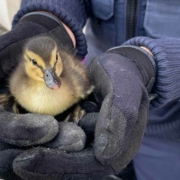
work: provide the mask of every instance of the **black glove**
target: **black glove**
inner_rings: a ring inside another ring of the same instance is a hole
[[[19,147],[11,145],[4,143],[0,143],[0,179],[7,180],[20,180],[21,178],[14,173],[13,172],[12,163],[16,156],[17,157],[21,152],[22,154],[23,150],[18,148]]]
[[[73,53],[76,51],[73,46],[73,44],[68,34],[62,24],[53,17],[42,12],[43,13],[37,12],[39,13],[30,13],[23,17],[17,25],[9,32],[1,36],[0,37],[0,80],[4,80],[9,75],[11,70],[13,70],[13,66],[16,66],[23,49],[24,45],[28,39],[37,36],[46,35],[55,37],[59,46],[65,45],[67,49]],[[33,145],[42,144],[51,140],[58,132],[58,124],[53,117],[48,116],[44,116],[32,114],[20,115],[16,115],[7,111],[6,109],[0,109],[0,141],[16,145],[23,146],[29,146]],[[2,94],[2,82],[1,84],[1,92]],[[5,89],[3,92],[4,94],[6,90]]]
[[[81,120],[79,124],[84,130],[88,136],[93,136],[93,130],[95,126],[95,133],[94,146],[89,145],[83,150],[75,153],[67,153],[59,150],[47,149],[36,149],[27,151],[16,158],[13,164],[14,171],[20,176],[25,179],[54,179],[60,179],[67,180],[69,179],[84,180],[88,179],[97,180],[105,179],[109,175],[116,173],[125,167],[133,158],[137,152],[141,144],[147,121],[149,105],[149,99],[147,90],[145,86],[150,90],[154,80],[155,75],[155,71],[150,59],[153,59],[144,52],[144,51],[134,47],[120,47],[103,54],[97,58],[90,64],[89,69],[92,80],[95,86],[95,97],[97,104],[101,103],[100,113],[89,113]]]
[[[154,83],[155,75],[155,69],[153,63],[154,61],[152,57],[142,49],[131,46],[123,46],[109,50],[107,54],[104,54],[99,57],[97,62],[93,62],[90,72],[96,75],[93,75],[96,88],[96,91],[101,93],[103,101],[96,126],[95,139],[95,154],[98,160],[104,164],[111,164],[114,169],[119,170],[125,167],[135,155],[141,144],[147,121],[149,106],[149,99],[147,90],[150,92]],[[99,66],[106,72],[106,77],[102,78],[102,72],[96,67]],[[101,78],[101,81],[97,81]]]
[[[22,148],[22,146],[29,146],[37,144],[41,144],[49,141],[55,137],[55,136],[58,132],[58,123],[53,117],[44,115],[28,114],[18,115],[11,112],[6,111],[4,108],[0,107],[0,179],[2,178],[5,180],[9,180],[13,179],[14,180],[19,179],[13,172],[12,167],[12,163],[15,157],[21,153],[27,148]],[[14,144],[14,147],[13,145],[9,144]]]
[[[36,145],[43,144],[53,139],[57,134],[59,130],[58,122],[51,116],[31,114],[22,114],[18,115],[11,112],[7,109],[0,107],[0,150],[1,148],[0,157],[0,175],[8,171],[9,167],[12,166],[12,162],[14,157],[23,149],[19,149],[17,152],[17,147],[13,146],[8,146],[7,144],[15,145],[20,147]],[[61,47],[64,43],[67,49],[73,53],[77,52],[76,51],[70,38],[62,24],[53,17],[42,12],[36,13],[30,13],[23,17],[17,25],[9,32],[1,36],[0,37],[0,93],[6,93],[7,89],[5,80],[9,75],[14,66],[16,66],[20,58],[19,57],[22,53],[24,45],[29,39],[34,37],[43,35],[54,36]],[[4,159],[2,162],[2,158]]]
[[[84,131],[79,127],[76,124],[68,122],[59,122],[59,132],[55,138],[51,141],[42,145],[43,146],[48,148],[52,148],[67,152],[70,151],[78,151],[83,149],[85,145],[86,139],[86,137]],[[27,151],[33,147],[20,147],[8,144],[3,142],[4,143],[0,143],[0,178],[2,178],[5,180],[9,180],[13,179],[14,180],[19,179],[17,180],[21,179],[20,177],[16,175],[13,171],[12,165],[15,158],[22,153]]]

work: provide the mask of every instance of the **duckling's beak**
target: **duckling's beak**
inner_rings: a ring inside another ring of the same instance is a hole
[[[44,73],[44,78],[46,85],[50,88],[54,90],[56,89],[60,89],[59,88],[61,84],[59,77],[55,74],[53,69],[49,69],[51,70],[45,70]]]

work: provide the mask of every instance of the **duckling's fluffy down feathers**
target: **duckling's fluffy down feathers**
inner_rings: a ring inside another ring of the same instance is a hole
[[[59,89],[55,90],[50,89],[46,84],[43,79],[34,78],[30,77],[38,75],[37,71],[31,71],[30,75],[27,72],[27,68],[30,68],[30,65],[27,66],[27,62],[30,63],[31,59],[29,60],[23,56],[21,61],[13,73],[11,77],[9,82],[10,92],[15,99],[22,107],[31,112],[36,113],[53,115],[54,116],[61,113],[76,103],[85,98],[92,92],[94,87],[90,84],[89,76],[87,70],[81,62],[72,55],[65,50],[59,50],[56,44],[52,50],[52,53],[50,57],[52,62],[56,58],[58,53],[59,59],[58,59],[59,63],[54,69],[54,73],[56,73],[57,69],[61,69],[61,71],[58,75],[61,85]],[[45,59],[40,55],[42,54],[37,54],[36,58],[37,64],[39,63],[37,58],[39,55],[41,62]],[[51,63],[48,63],[52,66],[57,62]],[[42,66],[41,73],[43,74],[42,68],[46,68]],[[39,64],[38,66],[33,68],[38,68]]]

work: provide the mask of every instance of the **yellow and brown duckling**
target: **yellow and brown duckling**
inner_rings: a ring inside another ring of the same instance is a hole
[[[90,82],[88,73],[86,69],[82,63],[72,55],[65,50],[61,50],[53,38],[45,36],[43,37],[37,37],[29,40],[25,46],[22,57],[17,67],[10,77],[9,82],[9,89],[10,95],[7,95],[1,98],[0,103],[2,105],[8,104],[8,102],[13,96],[14,102],[13,109],[17,114],[18,110],[16,104],[18,104],[29,112],[42,114],[46,114],[54,116],[58,115],[88,96],[92,92],[94,87]],[[78,121],[79,113],[83,116],[84,112],[78,105],[75,109],[75,121]]]

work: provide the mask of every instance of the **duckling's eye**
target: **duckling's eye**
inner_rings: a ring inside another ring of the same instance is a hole
[[[56,54],[56,62],[58,59],[58,54]]]
[[[33,64],[33,65],[37,65],[37,63],[35,59],[31,59],[31,60]]]

